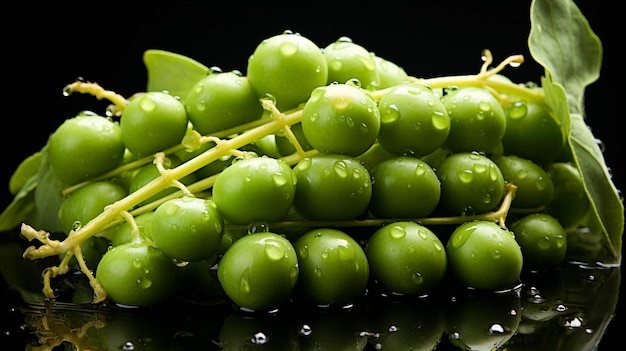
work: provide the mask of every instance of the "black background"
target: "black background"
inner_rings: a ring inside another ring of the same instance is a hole
[[[483,49],[491,49],[495,62],[514,54],[523,54],[527,60],[519,69],[508,68],[504,73],[517,82],[538,81],[543,71],[531,58],[527,47],[530,1],[495,2],[483,1],[415,1],[400,5],[389,1],[340,5],[336,2],[327,4],[318,1],[284,4],[272,1],[263,1],[245,5],[240,2],[179,1],[165,2],[81,2],[27,3],[3,11],[3,83],[1,146],[4,155],[0,184],[8,184],[9,177],[20,161],[42,147],[50,133],[66,119],[85,109],[103,113],[107,103],[88,96],[63,97],[60,90],[79,76],[126,96],[145,89],[146,73],[141,56],[146,49],[162,49],[189,56],[206,65],[245,72],[248,57],[263,39],[287,30],[301,33],[322,47],[343,36],[348,36],[371,51],[400,65],[411,75],[421,77],[477,73],[481,65],[480,54]],[[599,80],[587,88],[586,99],[587,120],[594,133],[606,145],[605,158],[614,175],[615,184],[621,189],[624,181],[623,159],[619,156],[623,141],[618,122],[624,113],[623,90],[615,87],[622,87],[623,67],[617,54],[622,45],[613,29],[619,28],[617,2],[582,0],[576,2],[603,43],[604,57]],[[622,301],[603,343],[608,346],[613,341],[620,342],[625,319]],[[2,209],[11,201],[7,186],[0,188]]]

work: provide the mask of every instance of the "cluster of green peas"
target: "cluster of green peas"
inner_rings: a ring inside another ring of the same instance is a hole
[[[401,68],[344,37],[322,49],[304,36],[288,32],[264,40],[250,57],[246,73],[213,71],[192,87],[183,99],[160,90],[138,94],[127,101],[81,81],[69,89],[109,97],[120,105],[119,121],[86,112],[65,121],[51,136],[45,150],[52,176],[72,191],[59,204],[58,220],[66,238],[59,243],[27,225],[21,232],[45,245],[27,249],[25,257],[36,258],[60,253],[61,265],[45,270],[45,294],[54,297],[51,278],[68,271],[72,261],[87,275],[94,289],[94,303],[108,299],[121,305],[150,306],[166,302],[182,291],[199,289],[210,296],[225,296],[243,309],[271,311],[295,297],[322,306],[350,304],[374,284],[389,293],[424,296],[449,278],[467,287],[490,290],[515,288],[523,267],[553,268],[566,258],[567,231],[577,225],[589,208],[577,169],[572,166],[561,125],[543,103],[541,88],[515,84],[485,66],[479,75],[423,80],[410,77]]]

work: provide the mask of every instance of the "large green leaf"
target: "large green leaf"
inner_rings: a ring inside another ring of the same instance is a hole
[[[545,68],[545,77],[542,84],[546,93],[546,102],[559,117],[568,135],[568,143],[575,162],[583,178],[587,194],[592,204],[592,212],[589,219],[589,226],[599,226],[602,237],[602,257],[593,257],[608,263],[621,263],[622,236],[624,229],[624,207],[606,164],[602,153],[590,129],[586,123],[583,104],[585,88],[599,77],[602,58],[602,48],[600,40],[591,29],[586,19],[572,0],[533,0],[531,7],[531,29],[528,41],[530,52],[534,59]]]

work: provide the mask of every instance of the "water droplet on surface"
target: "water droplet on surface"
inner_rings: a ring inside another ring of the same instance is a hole
[[[309,325],[305,324],[304,324],[299,328],[298,333],[299,335],[304,336],[310,336],[313,331],[312,329]]]
[[[255,334],[254,335],[250,340],[252,344],[258,345],[262,345],[266,344],[269,340],[269,339],[263,332],[259,332]]]

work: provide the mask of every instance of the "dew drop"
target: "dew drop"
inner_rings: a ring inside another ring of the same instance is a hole
[[[295,55],[298,51],[298,45],[292,42],[288,41],[285,41],[280,44],[279,50],[281,54],[285,57],[290,57]]]
[[[266,239],[264,247],[265,253],[269,259],[276,261],[281,260],[285,255],[285,249],[281,243],[280,243],[275,240],[271,239]]]
[[[517,101],[510,106],[507,112],[508,112],[508,116],[512,119],[518,119],[523,117],[526,116],[527,112],[527,106],[526,102],[522,101]]]
[[[313,161],[309,158],[305,158],[301,160],[300,160],[297,165],[296,168],[300,171],[306,171],[311,166],[312,162]]]
[[[403,239],[406,235],[406,229],[401,226],[393,226],[390,230],[389,232],[391,237],[394,239]]]
[[[446,130],[450,128],[450,117],[440,111],[433,111],[431,118],[432,125],[433,125],[435,129],[440,130]]]
[[[496,260],[501,258],[501,252],[498,250],[494,250],[491,255],[492,259]]]
[[[306,324],[302,324],[304,325],[301,325],[298,331],[298,334],[302,336],[309,336],[313,332],[312,328],[308,325]]]
[[[249,280],[249,271],[247,271],[241,276],[240,285],[240,291],[244,292],[245,293],[250,293],[251,290]]]
[[[361,135],[368,135],[370,129],[366,122],[362,122],[361,124],[360,122],[360,128],[359,130]]]
[[[326,248],[322,251],[321,256],[321,257],[324,261],[325,260],[329,257],[329,253],[330,249],[328,248]]]
[[[604,142],[600,139],[596,138],[595,141],[595,142],[599,148],[601,152],[605,152],[606,147],[605,146]]]
[[[474,178],[474,174],[471,170],[463,169],[464,170],[459,170],[457,173],[457,175],[460,181],[464,183],[470,183],[472,182]]]
[[[492,198],[491,194],[485,193],[484,195],[483,193],[482,201],[486,204],[490,204],[492,202]]]
[[[276,173],[272,174],[272,179],[275,185],[279,187],[283,186],[288,183],[288,179],[284,174],[280,173]]]
[[[157,107],[157,102],[150,96],[146,95],[145,98],[141,99],[139,103],[139,107],[144,111],[146,112],[150,112],[154,111]]]
[[[259,332],[255,334],[254,335],[250,340],[252,344],[258,345],[262,345],[266,344],[269,340],[269,339],[263,332]]]
[[[489,168],[489,178],[493,181],[495,181],[499,179],[500,177],[500,173],[498,168],[494,165],[490,165]]]
[[[340,261],[353,261],[355,257],[354,252],[353,250],[346,246],[339,246],[336,248],[337,252],[337,257],[338,257]]]
[[[318,266],[317,265],[314,269],[314,275],[319,278],[320,277],[322,276],[322,269]]]
[[[415,175],[418,177],[424,176],[427,171],[426,167],[424,164],[420,163],[421,164],[418,164],[415,170]]]
[[[486,173],[488,169],[488,167],[486,164],[480,163],[478,164],[474,164],[472,167],[474,172],[478,173],[479,174]]]
[[[566,306],[562,304],[559,304],[555,306],[555,310],[558,312],[564,312],[568,309],[567,306]]]
[[[138,278],[136,282],[139,288],[143,289],[147,289],[151,287],[152,283],[152,280],[146,277],[140,277],[142,278]]]
[[[561,319],[561,324],[565,327],[573,329],[575,329],[583,327],[586,323],[586,322],[583,315],[581,314],[577,314],[570,316],[566,316],[562,318]]]
[[[400,112],[398,106],[394,104],[390,104],[381,114],[381,123],[386,124],[392,123],[398,121],[400,118]]]
[[[346,119],[346,125],[350,128],[354,128],[355,124],[354,120],[353,118],[348,116]]]
[[[411,277],[412,282],[416,285],[418,285],[422,284],[424,280],[422,275],[418,272],[415,272]]]
[[[543,236],[537,243],[538,248],[542,250],[546,250],[550,248],[552,246],[551,244],[551,240],[549,236]]]
[[[248,229],[248,233],[250,234],[257,233],[261,233],[268,232],[269,230],[269,225],[267,222],[263,221],[254,221],[249,224]]]
[[[336,161],[333,166],[333,169],[338,176],[342,178],[346,178],[348,174],[347,169],[347,164],[343,161]]]
[[[299,251],[299,254],[302,259],[306,259],[308,258],[309,250],[308,245],[305,245],[301,247]]]
[[[502,325],[498,323],[495,323],[490,326],[488,330],[489,334],[494,335],[501,335],[506,333],[507,331],[507,329]]]
[[[462,216],[471,216],[475,215],[475,211],[473,207],[474,206],[469,205],[464,208],[463,208],[461,212]]]

